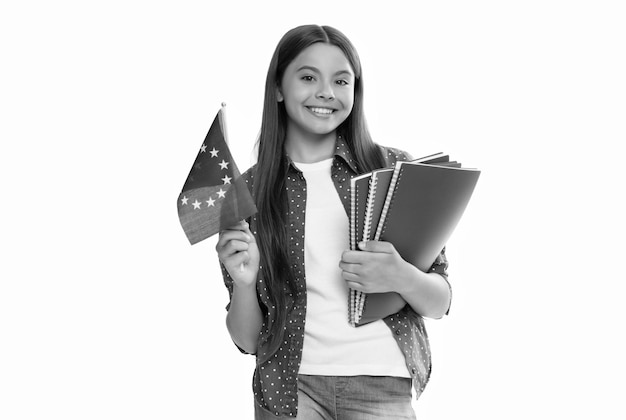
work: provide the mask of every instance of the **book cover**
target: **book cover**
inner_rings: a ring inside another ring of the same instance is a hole
[[[389,188],[395,171],[394,167],[389,168],[385,168],[373,171],[371,176],[370,189],[368,197],[365,226],[366,230],[363,236],[365,240],[377,239],[376,233],[378,228],[378,224],[385,204]],[[449,161],[449,156],[441,153],[438,153],[413,160],[410,162],[418,162],[451,166],[455,165],[458,163]]]
[[[388,169],[373,172],[366,216],[371,216],[370,233],[375,231],[373,239],[392,242],[402,257],[423,271],[428,271],[430,267],[445,245],[459,221],[470,199],[480,174],[479,170],[463,168],[461,164],[455,161],[450,161],[448,156],[440,153],[411,161],[397,162],[393,170]],[[351,304],[351,309],[357,312],[351,317],[354,326],[360,326],[395,312],[404,306],[404,300],[396,293],[369,294],[360,294],[358,302]],[[377,187],[373,193],[372,184],[382,172],[384,177],[390,177],[387,189]],[[376,225],[378,213],[381,221]]]
[[[379,240],[391,242],[402,257],[423,271],[427,271],[441,251],[459,222],[472,195],[480,174],[480,170],[449,166],[433,165],[411,161],[397,163],[395,171],[397,175],[394,188],[388,193],[385,205],[386,213],[379,223]]]

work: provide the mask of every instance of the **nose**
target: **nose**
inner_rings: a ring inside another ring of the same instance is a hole
[[[320,87],[316,95],[317,99],[331,100],[335,99],[335,96],[332,87],[327,83],[323,83]]]

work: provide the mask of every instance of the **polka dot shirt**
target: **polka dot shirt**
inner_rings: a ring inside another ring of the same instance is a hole
[[[253,389],[256,403],[278,416],[296,417],[297,411],[297,378],[303,347],[306,309],[306,288],[304,262],[304,233],[306,198],[306,183],[301,172],[290,162],[286,182],[288,203],[289,243],[290,257],[297,279],[296,296],[288,299],[294,303],[288,314],[283,344],[273,355],[268,355],[269,319],[274,315],[275,311],[261,276],[257,279],[257,290],[259,302],[266,317],[259,336],[257,362],[253,380]],[[429,379],[431,368],[431,354],[423,318],[416,313],[407,304],[402,311],[384,318],[405,358],[406,366],[412,377],[417,397],[421,394]],[[332,181],[348,215],[350,212],[350,179],[359,173],[351,152],[341,137],[337,142],[335,155],[331,171]],[[387,166],[393,165],[397,160],[411,160],[410,156],[401,150],[381,146]],[[448,264],[444,249],[429,271],[440,273],[447,281],[447,270]],[[242,175],[251,190],[256,167],[252,167]],[[232,298],[233,283],[226,270],[222,267],[225,284]],[[256,216],[250,220],[251,231],[256,235]]]

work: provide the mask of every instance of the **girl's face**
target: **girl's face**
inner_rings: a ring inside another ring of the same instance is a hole
[[[349,115],[352,109],[354,101],[354,73],[344,53],[336,46],[323,43],[315,43],[302,51],[287,67],[283,76],[277,98],[284,103],[288,117],[288,133],[307,137],[324,135],[334,132],[337,128]]]

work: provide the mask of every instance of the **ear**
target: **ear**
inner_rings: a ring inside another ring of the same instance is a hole
[[[278,103],[279,102],[283,102],[284,98],[280,90],[280,87],[277,86],[276,89],[276,94]]]

